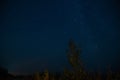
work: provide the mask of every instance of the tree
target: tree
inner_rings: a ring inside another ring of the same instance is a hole
[[[45,75],[44,80],[49,80],[49,74],[48,70],[45,70],[44,75]]]
[[[81,51],[80,48],[77,47],[72,39],[70,39],[69,44],[69,50],[68,48],[67,54],[68,60],[71,65],[74,72],[74,75],[75,79],[73,80],[79,80],[85,78],[85,74],[86,74],[83,68],[83,66],[82,62],[80,58]]]

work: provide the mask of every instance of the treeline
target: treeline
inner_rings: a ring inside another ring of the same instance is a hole
[[[113,73],[110,68],[104,75],[99,72],[95,73],[90,73],[86,71],[85,72],[84,66],[80,57],[81,53],[81,49],[77,46],[73,40],[71,39],[69,42],[69,47],[66,53],[67,53],[67,57],[68,61],[70,64],[72,68],[73,69],[69,70],[66,67],[64,70],[62,74],[56,73],[58,74],[53,73],[55,74],[48,72],[50,71],[46,70],[43,72],[37,72],[32,75],[26,75],[28,76],[21,75],[20,77],[20,75],[12,77],[14,76],[12,76],[5,79],[8,80],[120,80],[120,75],[119,71],[118,73]]]

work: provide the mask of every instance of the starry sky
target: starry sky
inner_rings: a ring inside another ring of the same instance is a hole
[[[76,43],[82,50],[82,52],[81,57],[85,65],[85,68],[90,71],[94,71],[98,69],[98,68],[102,71],[106,70],[106,66],[111,65],[112,69],[114,70],[118,70],[119,64],[120,63],[119,59],[120,47],[119,48],[120,42],[120,31],[119,33],[120,27],[120,19],[119,15],[120,11],[119,6],[119,1],[117,0],[108,0],[110,1],[104,0],[4,0],[0,2],[0,38],[1,36],[0,43],[0,65],[8,69],[9,72],[17,74],[30,74],[34,72],[43,70],[47,68],[48,70],[53,71],[62,71],[64,67],[69,67],[69,65],[66,56],[66,50],[68,47],[68,42],[70,38],[73,38]]]

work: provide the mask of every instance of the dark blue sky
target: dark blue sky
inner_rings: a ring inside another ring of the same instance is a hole
[[[101,70],[105,69],[107,65],[112,65],[113,69],[117,69],[118,66],[119,68],[119,60],[120,46],[119,48],[120,42],[120,34],[119,30],[120,30],[119,26],[120,22],[119,13],[119,8],[117,0],[112,1],[102,0],[47,0],[8,0],[6,1],[1,1],[1,10],[0,37],[1,37],[0,44],[0,49],[1,57],[0,55],[1,62],[1,66],[5,67],[10,71],[8,72],[17,73],[30,73],[34,72],[38,70],[40,71],[47,68],[50,70],[57,71],[61,71],[64,66],[68,67],[68,65],[65,52],[68,47],[68,42],[70,38],[73,38],[77,45],[81,47],[82,49],[82,55],[81,55],[87,69],[91,70],[95,70],[99,66]]]

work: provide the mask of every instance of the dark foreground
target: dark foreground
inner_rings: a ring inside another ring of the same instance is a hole
[[[39,73],[35,73],[31,75],[13,75],[8,73],[6,69],[0,68],[0,80],[120,80],[120,73],[118,72],[119,73],[115,73],[109,72],[104,75],[103,75],[99,73],[89,73],[85,72],[87,73],[82,73],[76,76],[75,73],[65,70],[64,71],[62,74],[58,73],[54,73],[53,75],[53,73],[49,73],[47,70],[44,72]]]
[[[81,52],[79,48],[77,48],[77,47],[72,40],[69,43],[69,48],[67,52],[67,57],[70,64],[72,68],[71,70],[68,70],[66,67],[62,73],[53,73],[55,74],[48,72],[50,71],[46,70],[43,72],[38,72],[31,75],[15,75],[9,74],[7,70],[1,67],[0,68],[0,80],[120,80],[120,71],[116,72],[112,72],[110,68],[110,66],[108,69],[106,73],[105,75],[104,73],[104,75],[99,72],[94,73],[90,73],[86,71],[85,70],[83,64],[82,66],[82,61],[79,56],[80,56]]]

